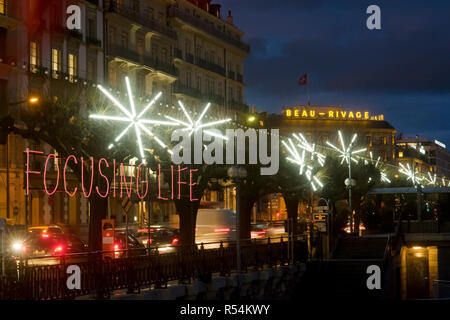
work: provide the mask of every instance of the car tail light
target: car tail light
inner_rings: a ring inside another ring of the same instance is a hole
[[[214,232],[230,232],[230,228],[216,228],[215,230],[214,228]]]
[[[59,245],[55,247],[53,251],[53,252],[55,255],[59,254],[63,254],[64,250],[63,251],[63,246],[61,245]]]
[[[177,245],[178,245],[179,239],[178,238],[174,238],[172,241],[171,245],[174,245],[172,246]]]

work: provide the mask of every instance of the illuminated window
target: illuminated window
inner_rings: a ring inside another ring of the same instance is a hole
[[[68,68],[69,80],[70,82],[74,82],[74,80],[77,75],[77,56],[73,54],[69,54],[68,57]]]
[[[399,155],[398,153],[399,158],[402,158],[403,156],[403,151],[399,151]]]
[[[110,65],[109,68],[108,77],[109,75],[109,83],[112,87],[116,87],[117,85],[117,72],[115,68]]]
[[[6,7],[5,0],[0,0],[0,14],[6,14]]]
[[[32,41],[31,43],[30,41],[30,71],[34,73],[37,72],[38,60],[38,54],[37,43]]]
[[[57,79],[61,70],[61,51],[57,49],[52,49],[52,77],[56,79]]]

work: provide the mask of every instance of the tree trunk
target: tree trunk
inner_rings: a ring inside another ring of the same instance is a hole
[[[297,234],[297,226],[298,210],[299,198],[295,197],[291,197],[287,195],[283,195],[286,205],[288,219],[292,219],[292,229],[294,232],[294,234]]]
[[[195,232],[197,213],[200,204],[200,200],[195,201],[191,201],[187,198],[183,198],[174,200],[177,211],[179,215],[179,226],[180,234],[179,245],[193,245],[195,242]]]
[[[102,250],[102,238],[101,221],[106,218],[108,209],[108,198],[103,198],[99,196],[95,193],[92,193],[89,204],[90,205],[89,228],[89,249],[92,251]]]
[[[254,197],[241,196],[240,203],[240,215],[239,219],[240,233],[239,232],[241,241],[242,240],[249,239],[251,238],[251,219],[252,211],[255,201]]]

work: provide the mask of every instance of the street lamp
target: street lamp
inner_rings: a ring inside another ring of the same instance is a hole
[[[241,272],[241,260],[240,227],[240,199],[241,183],[242,179],[247,176],[247,172],[245,168],[236,166],[231,166],[227,171],[228,176],[231,178],[236,185],[236,232],[237,254],[237,266],[238,278]]]

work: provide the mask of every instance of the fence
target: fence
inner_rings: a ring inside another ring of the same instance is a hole
[[[194,280],[208,281],[214,272],[225,276],[236,269],[236,242],[224,243],[220,242],[217,248],[205,249],[203,244],[184,247],[180,246],[174,247],[174,252],[159,254],[157,247],[151,250],[144,249],[130,250],[123,250],[123,257],[115,259],[105,259],[105,252],[94,252],[53,257],[57,263],[44,265],[49,256],[17,261],[9,261],[6,276],[0,278],[0,300],[10,299],[30,300],[72,299],[77,296],[95,294],[97,298],[109,297],[111,291],[119,289],[126,289],[130,292],[134,292],[144,286],[165,287],[169,281],[176,280],[187,282]],[[287,238],[270,238],[263,240],[252,240],[242,241],[241,248],[241,271],[246,272],[250,269],[260,269],[264,266],[272,266],[288,264],[291,262],[306,261],[308,253],[306,243],[303,236],[297,236],[289,242],[293,244],[293,255],[290,253]],[[68,275],[66,270],[69,265],[77,265],[81,272],[81,289],[68,290],[67,283]]]

